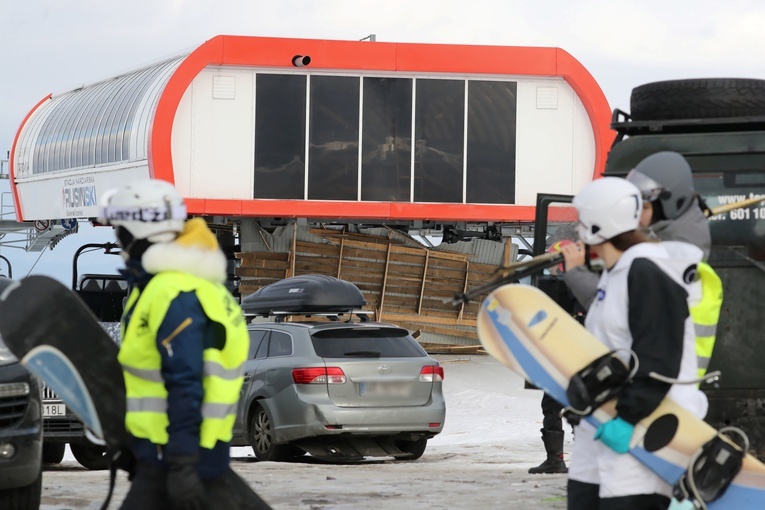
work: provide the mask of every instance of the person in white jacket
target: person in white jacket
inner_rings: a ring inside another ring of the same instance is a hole
[[[696,265],[704,255],[698,247],[682,242],[660,243],[651,241],[638,230],[642,204],[641,194],[635,185],[622,178],[604,177],[587,185],[575,196],[573,204],[578,214],[578,236],[603,261],[605,268],[598,283],[596,297],[588,311],[584,326],[597,338],[627,362],[633,352],[637,371],[628,386],[619,394],[616,406],[617,416],[596,429],[584,420],[576,429],[569,470],[568,510],[627,510],[666,509],[670,501],[671,487],[627,452],[637,423],[655,410],[667,395],[698,417],[703,417],[707,409],[706,396],[694,385],[673,384],[651,377],[651,371],[667,379],[692,380],[696,375],[695,336],[688,306]]]

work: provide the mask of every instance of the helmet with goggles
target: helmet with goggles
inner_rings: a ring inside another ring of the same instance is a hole
[[[642,160],[639,164],[628,173],[627,180],[635,184],[638,188],[644,201],[660,203],[665,218],[670,220],[675,219],[687,210],[692,203],[694,194],[693,180],[691,168],[685,158],[679,153],[668,151],[663,151],[651,155]]]

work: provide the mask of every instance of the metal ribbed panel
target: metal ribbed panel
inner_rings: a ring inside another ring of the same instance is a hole
[[[130,73],[72,91],[53,98],[42,106],[32,117],[20,139],[18,157],[18,178],[79,168],[145,159],[150,125],[157,101],[168,79],[186,56],[182,56],[155,64]]]

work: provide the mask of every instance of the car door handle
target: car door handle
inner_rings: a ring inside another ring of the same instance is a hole
[[[243,382],[246,383],[250,381],[251,379],[252,378],[250,374],[245,374],[243,378]]]

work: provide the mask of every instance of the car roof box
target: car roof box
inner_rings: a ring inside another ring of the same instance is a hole
[[[245,315],[254,316],[263,316],[283,314],[344,313],[359,309],[366,305],[366,301],[357,286],[352,283],[330,276],[312,274],[292,277],[265,286],[243,299],[241,307]]]

